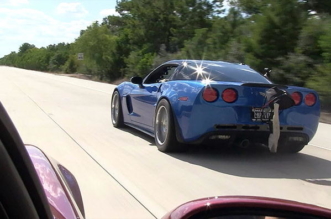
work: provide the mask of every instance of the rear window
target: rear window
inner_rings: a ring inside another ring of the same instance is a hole
[[[264,83],[271,84],[272,82],[263,76],[259,73],[245,65],[227,64],[206,64],[202,65],[196,64],[189,64],[183,67],[173,78],[175,80],[205,80],[207,79],[215,81],[239,82],[248,83]]]

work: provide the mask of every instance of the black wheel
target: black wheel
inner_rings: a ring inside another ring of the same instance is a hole
[[[168,101],[164,99],[162,99],[157,106],[156,111],[154,125],[155,140],[158,150],[164,152],[181,152],[185,150],[186,149],[185,145],[178,142],[176,136],[174,120],[172,112],[170,105]]]
[[[305,146],[305,144],[291,143],[292,144],[286,143],[288,144],[283,144],[278,146],[278,152],[281,153],[297,153],[302,150]]]
[[[112,96],[111,107],[111,115],[112,123],[114,127],[119,128],[124,126],[123,113],[120,98],[119,92],[118,91],[114,91]]]

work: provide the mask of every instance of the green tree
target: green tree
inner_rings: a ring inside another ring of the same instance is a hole
[[[256,19],[251,39],[247,41],[246,50],[250,55],[247,56],[246,62],[261,71],[266,67],[272,68],[280,65],[280,61],[279,58],[283,57],[290,53],[293,53],[295,49],[303,23],[305,19],[304,15],[296,0],[279,0],[277,1],[273,1]]]
[[[222,17],[215,17],[213,20],[213,25],[209,28],[195,29],[195,36],[185,42],[185,46],[181,52],[184,58],[193,59],[200,59],[223,60],[227,60],[228,54],[232,48],[229,48],[235,44],[230,42],[236,41],[240,41],[241,30],[244,20],[242,16],[239,11],[234,8],[229,10],[228,16]]]
[[[270,2],[270,0],[230,0],[230,5],[231,5],[238,8],[244,13],[248,15],[250,15],[261,14],[266,7],[267,7]]]
[[[74,51],[77,53],[84,53],[84,59],[83,63],[87,69],[90,69],[91,73],[96,76],[100,79],[105,79],[109,80],[112,79],[116,79],[120,74],[120,73],[117,67],[116,61],[112,58],[116,56],[116,50],[117,37],[110,34],[109,30],[106,25],[100,25],[96,22],[87,28],[87,30],[78,38],[77,38],[74,44]]]
[[[316,67],[316,72],[308,83],[307,85],[312,88],[316,89],[319,93],[323,102],[324,105],[328,107],[329,111],[331,108],[331,85],[330,87],[331,81],[331,25],[329,25],[325,33],[326,34],[321,35],[319,41],[318,39],[319,48],[320,46],[322,52],[323,62]]]
[[[49,45],[46,49],[51,53],[51,57],[49,62],[49,66],[48,67],[49,71],[57,72],[62,70],[65,64],[69,58],[70,54],[72,53],[70,44],[62,43],[60,43],[56,45]]]
[[[64,72],[67,73],[76,73],[79,64],[78,63],[77,57],[74,55],[70,55],[66,62],[65,63],[63,67]]]
[[[327,0],[300,0],[299,2],[302,4],[304,9],[309,12],[315,12],[319,14],[324,13],[330,14],[331,12],[331,1]]]
[[[35,48],[35,45],[27,43],[23,43],[19,48],[19,52],[18,53],[19,55],[23,55],[25,53],[30,49]]]
[[[296,48],[297,52],[309,57],[314,60],[315,64],[321,63],[323,58],[322,55],[323,52],[321,46],[323,46],[319,43],[320,37],[326,34],[327,30],[331,23],[331,18],[329,17],[310,17],[304,25],[299,37],[299,40]]]
[[[144,77],[145,76],[152,70],[153,62],[154,62],[155,54],[151,53],[146,53],[142,50],[140,51],[135,51],[131,52],[129,56],[126,60],[127,66],[126,71],[126,75],[127,77],[138,76]]]
[[[18,58],[18,54],[15,52],[11,52],[10,54],[6,55],[0,59],[0,63],[1,65],[16,66],[16,61]]]
[[[19,67],[21,67],[27,69],[43,71],[47,71],[48,69],[48,65],[50,57],[50,53],[45,48],[41,48],[39,49],[35,47],[28,49],[23,55],[19,57]]]
[[[279,66],[272,69],[272,76],[271,78],[276,81],[283,83],[281,84],[286,84],[300,86],[306,86],[306,84],[309,79],[312,75],[312,72],[314,72],[313,60],[307,56],[306,56],[302,54],[295,53],[291,53],[286,56],[282,57],[280,57],[276,60],[279,62]]]

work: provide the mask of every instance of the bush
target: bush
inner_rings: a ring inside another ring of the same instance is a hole
[[[71,55],[67,61],[66,62],[63,68],[63,71],[66,73],[76,73],[77,71],[78,65],[78,61],[76,57],[77,56]]]

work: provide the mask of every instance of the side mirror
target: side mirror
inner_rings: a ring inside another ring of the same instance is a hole
[[[136,84],[140,85],[138,86],[142,88],[143,88],[142,82],[143,84],[143,78],[139,77],[132,77],[131,79],[131,83]]]
[[[131,83],[136,84],[142,84],[143,79],[140,77],[132,77],[131,79]]]

